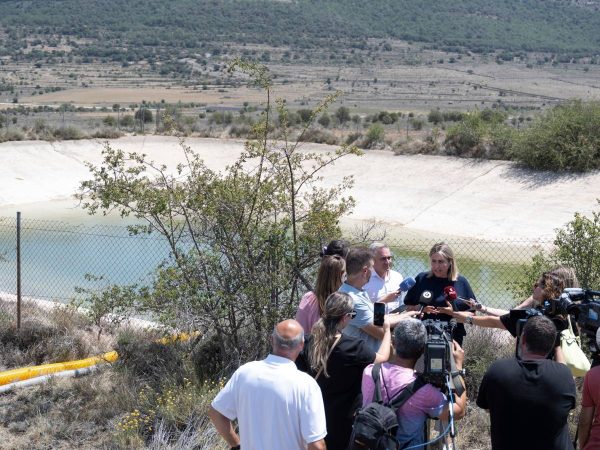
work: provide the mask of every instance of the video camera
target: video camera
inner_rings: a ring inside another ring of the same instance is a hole
[[[426,319],[422,321],[427,331],[427,339],[424,354],[424,367],[422,375],[427,382],[442,389],[446,387],[448,379],[452,372],[453,359],[452,346],[452,333],[456,325],[456,321],[452,320],[449,322],[433,319]]]
[[[511,310],[511,315],[521,311],[522,316],[519,322],[523,323],[532,316],[542,314],[551,318],[557,315],[564,315],[569,314],[574,316],[581,332],[589,337],[589,348],[593,355],[594,365],[600,364],[600,350],[596,344],[596,333],[600,325],[600,291],[597,291],[585,288],[566,288],[558,298],[544,301],[544,302],[539,310]],[[521,333],[518,326],[517,337]]]

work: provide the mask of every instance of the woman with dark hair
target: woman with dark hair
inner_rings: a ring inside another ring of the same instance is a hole
[[[345,261],[341,256],[335,255],[328,255],[323,257],[318,273],[315,289],[306,293],[301,300],[295,318],[302,326],[306,334],[310,334],[313,326],[319,319],[323,312],[325,302],[328,296],[339,289],[343,282],[343,278],[345,274]]]
[[[434,307],[445,307],[447,300],[444,290],[451,286],[459,297],[465,299],[477,299],[467,279],[459,273],[458,266],[452,250],[449,245],[444,242],[434,244],[429,253],[430,265],[430,270],[417,275],[415,284],[407,293],[404,300],[405,305],[418,305],[421,296],[424,291],[429,291],[432,295],[430,305]],[[454,329],[453,338],[461,345],[466,333],[464,325],[460,324]],[[453,306],[457,311],[467,311],[472,307],[469,303],[457,299]],[[434,318],[449,322],[451,316],[444,314],[439,314]],[[429,314],[424,318],[432,318]]]
[[[347,242],[343,240],[331,240],[328,245],[323,248],[320,254],[321,257],[327,256],[336,255],[340,256],[345,259],[349,249]]]
[[[371,363],[388,361],[390,354],[391,337],[389,321],[384,322],[384,337],[376,353],[360,339],[345,335],[341,332],[355,315],[352,298],[347,293],[335,292],[327,298],[321,319],[315,324],[302,352],[296,360],[297,368],[314,376],[321,389],[325,408],[327,427],[326,445],[329,450],[346,450],[352,428],[354,411],[361,405],[360,389],[363,369]]]

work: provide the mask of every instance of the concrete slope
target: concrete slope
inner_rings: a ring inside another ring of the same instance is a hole
[[[489,239],[538,240],[546,241],[554,236],[555,229],[570,221],[576,211],[587,214],[599,208],[596,199],[600,198],[600,172],[582,175],[560,175],[522,170],[510,162],[477,160],[422,155],[398,156],[382,151],[368,151],[364,156],[343,158],[335,166],[323,172],[325,186],[339,182],[343,176],[353,174],[356,180],[351,193],[357,202],[351,221],[379,220],[395,232],[415,232],[438,236],[460,236]],[[73,212],[72,196],[80,181],[90,177],[84,162],[99,163],[101,159],[102,141],[84,141],[49,142],[29,141],[0,144],[0,215],[11,215],[18,209],[36,217],[62,218],[66,211],[71,215],[84,215],[79,211]],[[143,152],[156,160],[172,166],[183,160],[177,139],[157,136],[137,137],[133,136],[111,141],[111,146],[127,151]],[[186,142],[202,156],[209,167],[218,170],[233,162],[243,147],[243,141],[193,138]],[[322,145],[306,144],[301,149],[321,152],[332,148]]]

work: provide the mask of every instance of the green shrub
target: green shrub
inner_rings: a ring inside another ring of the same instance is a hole
[[[375,121],[370,127],[366,135],[365,144],[364,142],[365,147],[370,147],[378,143],[383,142],[385,135],[385,131],[383,125]]]
[[[562,229],[558,230],[554,243],[556,247],[554,254],[556,259],[563,264],[573,267],[582,286],[597,289],[600,284],[600,211],[594,211],[591,218],[584,216],[577,212],[573,219],[566,225]]]
[[[451,154],[461,155],[470,151],[483,143],[483,139],[485,135],[485,127],[479,113],[465,115],[462,121],[448,128],[445,143],[447,148]]]
[[[325,128],[329,127],[329,126],[331,122],[331,117],[325,112],[319,117],[318,122],[319,124]]]
[[[440,110],[431,110],[429,114],[428,115],[428,122],[435,124],[433,125],[437,125],[440,123],[444,121],[444,117]]]
[[[584,102],[577,100],[556,107],[548,111],[538,119],[529,127],[522,131],[513,148],[513,158],[531,168],[543,170],[568,171],[582,172],[600,168],[600,102]]]

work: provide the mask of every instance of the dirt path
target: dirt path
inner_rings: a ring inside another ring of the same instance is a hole
[[[335,183],[345,175],[354,174],[355,185],[351,193],[358,203],[347,223],[376,219],[395,234],[418,234],[432,236],[457,236],[505,240],[549,240],[555,235],[554,230],[568,222],[576,211],[587,214],[598,207],[596,201],[600,196],[600,172],[574,176],[532,172],[517,168],[512,163],[497,161],[478,161],[446,157],[422,156],[395,156],[390,152],[370,151],[361,157],[348,157],[324,173],[326,185]],[[71,198],[80,181],[90,176],[83,162],[100,163],[102,142],[86,140],[48,143],[36,141],[13,142],[0,144],[0,216],[13,216],[17,209],[30,216],[58,219],[84,218],[84,214]],[[181,161],[181,153],[176,138],[153,136],[134,136],[111,141],[112,146],[127,151],[145,152],[154,159],[172,166]],[[243,146],[242,141],[195,138],[187,141],[204,159],[209,168],[220,169],[234,160]],[[302,148],[325,152],[327,146],[310,144]]]

